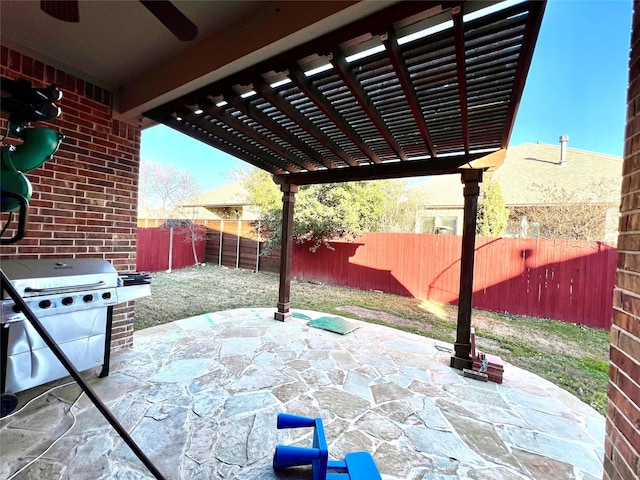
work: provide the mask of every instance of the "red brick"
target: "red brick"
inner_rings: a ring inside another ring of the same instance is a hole
[[[636,401],[640,398],[640,388],[637,383],[633,381],[624,373],[619,371],[616,380],[613,382],[627,397]],[[637,446],[640,447],[640,435],[638,435]],[[640,452],[640,448],[636,451]]]
[[[636,362],[624,352],[617,347],[612,344],[610,351],[610,355],[611,361],[615,366],[621,370],[627,373],[628,376],[633,379],[637,379],[640,378],[640,365]]]
[[[640,428],[640,408],[635,404],[616,386],[610,384],[609,393],[609,397],[612,403],[621,414],[627,419],[629,423],[637,429]],[[614,436],[612,440],[616,440]]]
[[[637,426],[632,425],[614,404],[613,413],[610,418],[611,418],[616,431],[623,436],[625,440],[629,445],[631,451],[636,453],[639,451],[640,443],[640,433],[638,430]],[[615,441],[614,446],[615,448]]]
[[[22,254],[35,254],[39,255],[50,254],[55,253],[55,248],[53,247],[31,246],[20,245],[20,255],[23,259]]]
[[[635,361],[640,363],[640,341],[636,338],[627,334],[621,330],[617,345],[622,350]],[[640,377],[636,377],[636,382],[640,382]]]
[[[623,435],[609,422],[607,424],[607,431],[609,435],[606,440],[605,445],[605,453],[609,458],[613,458],[614,454],[617,453],[625,460],[626,464],[632,467],[638,465],[639,458],[637,452],[636,453]],[[609,442],[610,448],[606,447]]]
[[[81,148],[63,142],[61,145],[60,150],[69,152],[81,155],[88,155],[89,151],[89,150],[85,148]]]
[[[621,479],[633,479],[634,475],[632,470],[620,453],[614,449],[611,461],[615,470],[619,475]]]

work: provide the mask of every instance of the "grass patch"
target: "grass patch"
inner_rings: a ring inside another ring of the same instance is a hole
[[[534,373],[569,391],[604,415],[607,400],[609,332],[551,320],[494,313],[474,310],[472,322],[476,330],[479,349],[499,356],[514,365]],[[141,329],[205,313],[237,308],[275,307],[278,296],[278,276],[206,265],[166,273],[162,272],[152,274],[152,296],[136,301],[135,329]],[[457,314],[457,307],[413,298],[315,283],[292,281],[291,296],[294,308],[311,310],[343,316],[400,329],[450,343],[454,342]]]

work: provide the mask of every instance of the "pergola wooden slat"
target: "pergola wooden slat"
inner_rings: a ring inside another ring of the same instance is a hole
[[[481,11],[485,7],[494,7],[497,2],[430,1],[422,2],[399,2],[370,16],[260,62],[145,113],[148,118],[167,125],[274,174],[283,191],[283,253],[278,318],[288,317],[293,208],[298,185],[459,173],[465,186],[465,223],[456,352],[452,364],[463,366],[468,360],[473,267],[473,246],[478,187],[484,170],[498,167],[503,161],[527,75],[546,3],[533,1]]]

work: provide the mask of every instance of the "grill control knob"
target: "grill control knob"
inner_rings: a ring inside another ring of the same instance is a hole
[[[107,300],[111,298],[111,294],[110,292],[106,292],[102,294],[102,298],[105,300]]]
[[[83,296],[83,300],[85,303],[89,303],[89,302],[93,301],[93,296],[92,294],[88,294]]]
[[[74,299],[71,297],[66,297],[61,300],[62,304],[68,306],[68,305],[72,305],[74,303]]]
[[[17,305],[14,304],[12,307],[12,311],[15,313],[19,313],[21,312],[21,308]]]
[[[41,309],[46,309],[51,307],[52,306],[52,302],[49,300],[41,300],[38,304]]]

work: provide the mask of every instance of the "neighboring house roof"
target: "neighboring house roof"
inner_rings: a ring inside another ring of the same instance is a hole
[[[248,197],[248,193],[242,182],[240,181],[210,191],[183,202],[182,206],[199,206],[211,208],[230,207],[245,206],[249,205]]]
[[[170,219],[182,219],[193,220],[197,219],[202,220],[215,220],[220,217],[203,207],[194,207],[187,210],[184,208],[176,208],[168,212],[165,212],[160,209],[151,209],[143,206],[139,206],[138,211],[138,219],[159,219],[163,220]]]
[[[178,215],[177,210],[173,209],[172,211],[167,212],[160,208],[150,208],[139,204],[138,209],[138,215],[137,215],[139,219],[164,219],[174,217]]]
[[[258,220],[260,216],[260,210],[258,206],[249,203],[249,196],[243,181],[239,181],[210,191],[192,198],[182,203],[180,207],[184,210],[189,209],[198,209],[197,219],[225,219]]]
[[[504,164],[495,170],[491,175],[500,182],[506,205],[510,206],[525,205],[541,205],[551,203],[551,199],[542,191],[544,186],[554,185],[558,188],[563,188],[569,191],[581,191],[598,181],[605,181],[612,188],[607,188],[602,199],[603,203],[618,203],[620,199],[623,157],[570,148],[566,150],[566,165],[560,164],[560,145],[554,145],[525,143],[517,146],[509,147]],[[418,202],[424,206],[439,207],[458,207],[464,204],[463,189],[459,175],[449,175],[430,178],[416,187],[423,198]]]
[[[138,209],[138,219],[145,219],[183,219],[214,220],[225,219],[230,216],[224,213],[230,210],[234,219],[233,209],[239,209],[241,220],[255,220],[259,218],[259,208],[250,204],[248,200],[248,194],[242,182],[236,182],[191,198],[183,202],[170,212],[163,212],[158,209],[152,209],[141,206]]]

